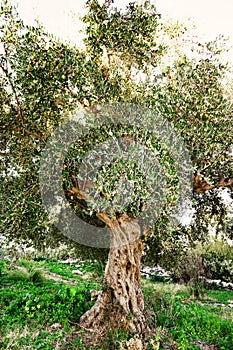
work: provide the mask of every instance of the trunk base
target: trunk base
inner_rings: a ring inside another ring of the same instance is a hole
[[[104,333],[111,331],[115,329],[121,329],[129,333],[135,333],[140,334],[149,331],[149,328],[146,324],[146,320],[142,311],[136,314],[130,313],[126,313],[115,297],[113,292],[109,287],[107,290],[100,292],[97,300],[93,307],[89,310],[82,316],[80,320],[80,324],[81,328],[91,331],[99,333],[99,332]]]

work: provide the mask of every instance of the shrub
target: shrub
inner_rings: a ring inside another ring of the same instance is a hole
[[[202,256],[198,252],[198,251],[189,249],[191,250],[189,250],[184,253],[186,254],[181,256],[179,261],[177,265],[172,272],[172,277],[175,282],[188,283],[190,283],[195,284],[199,282],[200,276],[204,275],[204,270]]]
[[[220,241],[216,241],[211,243],[207,246],[202,254],[204,271],[206,277],[213,279],[219,279],[226,282],[231,282],[233,279],[233,250],[231,246],[227,244]]]
[[[229,282],[233,280],[233,250],[231,246],[225,242],[218,240],[214,240],[216,241],[210,242],[203,246],[201,244],[197,244],[195,248],[187,250],[181,255],[176,267],[172,271],[172,277],[175,282],[181,282],[195,284],[193,285],[200,283],[200,279],[203,277],[213,279],[219,279],[225,282]]]

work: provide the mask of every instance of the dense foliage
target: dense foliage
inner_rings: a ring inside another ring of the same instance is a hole
[[[25,240],[29,245],[33,242],[43,250],[44,246],[54,244],[64,239],[48,219],[41,203],[38,176],[41,152],[54,129],[73,111],[108,102],[131,102],[154,109],[172,122],[188,148],[195,172],[200,172],[214,185],[218,186],[221,177],[232,179],[232,158],[229,154],[232,138],[232,112],[231,105],[225,97],[221,81],[227,69],[219,62],[214,45],[205,45],[205,52],[193,58],[183,55],[168,65],[159,64],[166,55],[167,50],[162,38],[168,29],[160,22],[155,8],[147,1],[141,5],[132,3],[123,11],[116,10],[110,1],[101,5],[95,0],[87,3],[88,10],[83,20],[86,25],[85,49],[82,50],[56,40],[41,27],[30,27],[24,24],[8,1],[4,0],[1,9],[0,18],[2,51],[0,58],[1,161],[0,199],[3,204],[0,212],[1,234],[9,239]],[[165,208],[163,214],[156,222],[154,234],[148,243],[151,253],[147,260],[156,259],[165,251],[173,251],[178,243],[179,236],[184,231],[177,229],[174,233],[168,230],[169,208]],[[140,178],[138,184],[143,188],[143,182]],[[143,78],[135,79],[140,73]],[[85,253],[92,250],[84,248]]]

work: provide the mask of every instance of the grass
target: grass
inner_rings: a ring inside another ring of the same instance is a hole
[[[78,263],[72,264],[65,263],[49,260],[47,259],[43,259],[38,261],[28,260],[20,260],[18,263],[19,266],[22,266],[28,269],[39,268],[43,270],[44,267],[47,271],[54,273],[63,277],[68,278],[74,279],[74,275],[72,271],[75,270],[79,270],[84,273],[92,274],[96,276],[101,276],[102,274],[102,267],[100,263],[96,263],[95,261],[79,261]]]
[[[72,265],[54,261],[43,260],[39,261],[21,260],[14,264],[1,260],[0,265],[0,349],[49,349],[74,349],[87,350],[82,341],[82,335],[78,329],[77,324],[79,317],[94,304],[90,297],[90,289],[99,289],[101,285],[101,278],[102,266],[96,262],[79,262]],[[144,345],[144,349],[175,349],[179,350],[210,349],[233,350],[233,310],[230,306],[233,296],[232,292],[221,290],[204,290],[200,297],[196,297],[190,287],[178,284],[153,282],[142,278],[142,283],[145,300],[145,307],[148,321],[158,330],[154,335],[150,337]],[[131,336],[118,330],[107,335],[104,346],[100,347],[93,345],[92,349],[100,350],[107,349],[120,349],[120,344],[126,343]],[[73,274],[72,270],[80,270],[83,274]],[[51,273],[51,278],[56,274],[56,281],[49,278]]]

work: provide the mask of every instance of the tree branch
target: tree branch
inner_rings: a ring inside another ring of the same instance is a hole
[[[26,129],[24,130],[27,135],[31,135],[37,138],[42,142],[44,142],[45,141],[42,135],[38,134],[37,132],[33,132]]]
[[[101,213],[96,213],[96,217],[103,222],[109,227],[111,227],[113,223],[111,219],[110,218],[107,213],[103,212]]]
[[[6,69],[0,61],[0,67],[5,75],[10,85],[14,95],[16,101],[17,107],[17,115],[18,115],[20,119],[22,124],[24,124],[24,118],[22,113],[21,106],[18,96],[13,83],[10,77],[9,71],[7,65],[7,51],[5,43],[3,46],[4,48],[5,56],[4,58],[6,62]]]
[[[232,191],[233,182],[233,178],[227,179],[229,178],[223,178],[225,177],[221,176],[219,181],[216,184],[212,185],[207,182],[201,174],[196,174],[193,178],[193,188],[194,192],[199,193],[204,193],[209,190],[216,188],[223,187],[227,187],[231,189]]]

